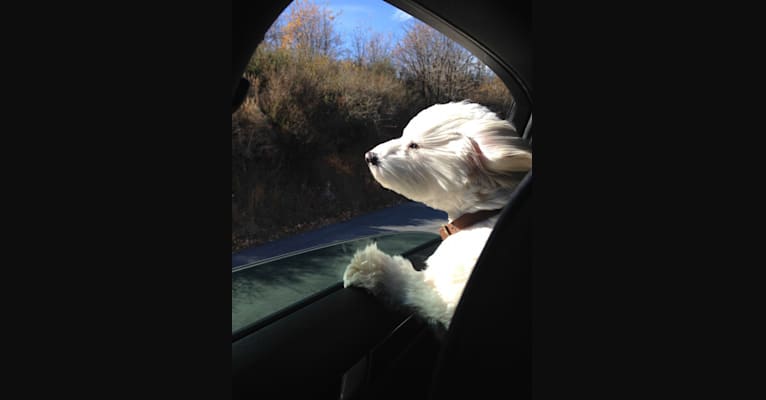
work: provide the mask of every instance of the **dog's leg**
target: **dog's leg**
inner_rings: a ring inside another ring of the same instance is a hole
[[[441,323],[444,327],[448,327],[452,310],[440,296],[431,283],[426,281],[423,273],[415,270],[410,261],[399,256],[390,256],[379,250],[375,244],[371,244],[364,249],[357,252],[348,266],[344,274],[344,287],[354,286],[363,288],[395,306],[403,305],[411,309],[431,323]]]
[[[350,263],[347,267],[343,277],[345,287],[354,286],[363,288],[377,296],[389,298],[393,300],[403,300],[400,291],[405,281],[413,277],[410,276],[417,273],[409,261],[399,256],[391,256],[379,250],[374,242],[361,250],[357,251]]]

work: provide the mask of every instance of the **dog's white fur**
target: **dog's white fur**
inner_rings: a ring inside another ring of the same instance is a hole
[[[431,106],[414,117],[404,129],[401,137],[381,144],[370,151],[378,157],[378,165],[368,164],[373,176],[381,185],[406,197],[447,213],[450,222],[464,214],[482,210],[500,209],[506,205],[519,179],[519,174],[531,169],[532,156],[510,123],[500,119],[484,106],[464,101]],[[428,321],[448,326],[472,270],[497,220],[497,216],[475,224],[446,238],[426,262],[427,268],[416,272],[409,260],[381,252],[374,244],[356,253],[344,274],[344,285],[361,287],[391,302],[412,308]]]

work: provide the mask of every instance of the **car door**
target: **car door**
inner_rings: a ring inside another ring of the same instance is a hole
[[[232,377],[234,398],[331,398],[426,398],[430,390],[430,384],[446,334],[425,325],[407,312],[393,309],[358,288],[343,289],[339,282],[238,331],[232,341]],[[389,2],[415,16],[464,45],[498,74],[512,92],[518,104],[512,117],[515,124],[530,143],[532,113],[531,52],[528,2],[514,2],[499,6],[494,2],[482,0],[458,4],[446,4],[436,1],[405,1],[393,0]],[[257,17],[237,15],[249,9],[253,13],[254,2],[235,3],[233,36],[234,50],[233,94],[236,89],[247,59],[257,43],[252,37],[260,38],[287,1],[262,4]],[[416,243],[402,255],[421,261],[430,254],[439,242]]]

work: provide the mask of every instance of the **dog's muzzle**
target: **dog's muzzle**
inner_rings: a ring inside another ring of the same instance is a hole
[[[365,161],[369,164],[376,166],[379,164],[379,159],[377,155],[373,152],[367,152],[365,155]]]

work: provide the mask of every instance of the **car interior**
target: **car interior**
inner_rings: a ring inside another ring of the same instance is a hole
[[[515,398],[530,398],[532,379],[531,350],[532,221],[531,217],[532,175],[529,171],[504,209],[472,273],[448,330],[438,330],[405,311],[392,309],[361,289],[343,287],[341,283],[295,304],[239,332],[232,339],[232,380],[233,398],[374,399]],[[502,4],[492,1],[386,0],[391,4],[417,18],[461,44],[492,69],[508,87],[517,103],[511,120],[527,142],[532,143],[532,100],[531,1],[507,1]],[[233,111],[243,100],[249,84],[242,76],[248,61],[274,20],[290,4],[289,0],[260,1],[234,0],[232,12],[232,67],[231,94]],[[434,246],[421,246],[411,252],[433,251]]]

